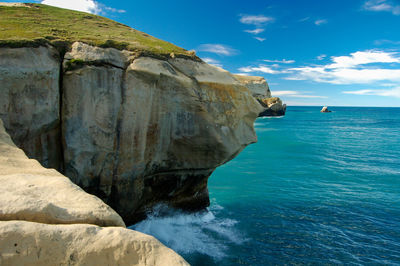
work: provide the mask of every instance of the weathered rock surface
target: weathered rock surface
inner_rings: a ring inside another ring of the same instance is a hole
[[[0,265],[24,265],[28,266],[39,265],[119,265],[188,265],[180,256],[170,249],[162,245],[159,241],[152,237],[132,230],[118,227],[111,227],[103,228],[92,225],[74,224],[76,225],[53,225],[43,224],[21,221],[10,221],[8,222],[0,222]]]
[[[0,118],[0,220],[4,221],[11,220],[23,220],[44,223],[52,223],[64,224],[81,223],[96,224],[102,226],[125,226],[120,216],[113,210],[96,197],[85,192],[66,177],[62,175],[53,169],[44,169],[37,160],[28,159],[24,152],[15,146],[6,132]]]
[[[269,98],[263,99],[259,101],[263,107],[266,107],[266,110],[260,113],[259,117],[264,116],[281,116],[285,115],[286,109],[286,104],[283,104],[280,98],[276,97],[273,97]]]
[[[267,82],[263,77],[253,76],[235,75],[235,78],[241,82],[243,84],[252,92],[253,96],[253,97],[260,98],[268,98],[272,97],[271,92],[269,86]]]
[[[103,52],[101,48],[91,49],[92,55],[79,57],[80,53],[66,54],[64,65],[68,64],[69,57],[87,62],[80,68],[71,70],[64,73],[63,86],[62,124],[64,145],[65,174],[90,193],[96,194],[120,213],[128,223],[137,221],[137,214],[142,214],[150,207],[159,202],[166,202],[178,207],[198,209],[208,206],[207,179],[215,168],[233,158],[247,145],[256,141],[253,122],[261,110],[247,88],[240,84],[230,73],[201,62],[180,58],[173,58],[166,60],[144,57],[129,59],[129,53],[120,52],[119,58],[126,56],[125,62],[131,62],[126,69],[110,65],[106,56],[101,62]]]
[[[62,165],[62,159],[59,116],[60,109],[59,102],[59,96],[60,58],[57,50],[51,47],[40,47],[38,48],[21,48],[17,49],[7,48],[0,48],[0,117],[15,143],[26,152],[29,157],[37,159],[45,166],[60,169]]]
[[[259,115],[260,117],[265,116],[281,116],[285,115],[286,109],[286,104],[283,104],[281,100],[277,97],[272,97],[268,84],[263,77],[251,76],[235,75],[235,78],[244,85],[251,91],[253,95],[264,109]]]
[[[27,158],[23,151],[16,147],[6,132],[0,118],[0,265],[122,265],[188,265],[181,257],[152,237],[126,228],[122,219],[118,214],[96,197],[86,193],[67,178],[52,169],[45,169],[35,160]],[[94,224],[102,226],[115,226],[104,228],[88,224]]]
[[[71,50],[65,55],[64,59],[64,63],[68,63],[71,60],[76,60],[86,62],[90,62],[94,64],[98,63],[99,64],[107,64],[115,67],[122,68],[126,67],[129,59],[130,53],[126,51],[120,51],[114,48],[102,48],[96,47],[80,42],[76,42],[72,44]],[[67,68],[68,66],[64,64],[64,68]]]
[[[0,49],[0,117],[17,146],[22,148],[30,158],[34,158],[47,167],[52,167],[60,171],[85,190],[98,196],[118,212],[129,224],[139,220],[147,209],[160,202],[166,202],[178,207],[196,210],[208,206],[207,179],[215,168],[233,158],[247,145],[257,141],[252,122],[262,110],[248,89],[227,71],[209,65],[199,60],[176,57],[166,58],[136,57],[135,53],[108,48],[93,47],[82,43],[73,43],[71,51],[62,56],[52,47]]]

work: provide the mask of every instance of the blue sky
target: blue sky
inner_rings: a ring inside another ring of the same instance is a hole
[[[238,1],[226,0],[180,1],[150,0],[146,1],[74,0],[43,0],[38,2],[96,13],[113,19],[161,39],[169,41],[188,50],[196,50],[196,54],[208,62],[222,67],[233,73],[240,73],[265,77],[270,85],[273,96],[279,96],[290,105],[368,106],[393,106],[400,107],[400,0],[290,0]]]

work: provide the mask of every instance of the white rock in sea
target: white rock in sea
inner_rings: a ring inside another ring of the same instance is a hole
[[[320,112],[325,113],[331,112],[330,109],[329,111],[327,106],[324,106]]]

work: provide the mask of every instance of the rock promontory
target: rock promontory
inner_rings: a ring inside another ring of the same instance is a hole
[[[266,80],[262,77],[255,76],[251,76],[235,75],[235,78],[248,88],[252,93],[253,97],[255,97],[264,110],[259,114],[260,117],[267,116],[281,116],[285,115],[286,109],[286,104],[284,104],[280,98],[276,97],[272,97],[270,89],[268,84]]]

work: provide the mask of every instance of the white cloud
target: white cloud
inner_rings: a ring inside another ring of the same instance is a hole
[[[241,15],[240,22],[244,24],[251,25],[255,25],[257,26],[262,25],[268,22],[271,22],[275,19],[274,18],[265,16],[263,15]]]
[[[99,4],[99,5],[101,8],[102,9],[115,13],[126,13],[126,10],[118,9],[106,6],[102,5],[104,4]]]
[[[256,67],[247,66],[249,67],[242,67],[238,69],[241,72],[247,73],[254,72],[258,72],[270,74],[277,74],[280,72],[278,71],[273,69],[267,66],[261,65],[260,65]]]
[[[332,63],[325,65],[318,65],[293,68],[288,69],[288,72],[292,72],[292,75],[286,78],[290,80],[310,80],[318,82],[322,82],[336,84],[363,84],[384,81],[390,82],[398,84],[400,81],[400,66],[396,67],[400,62],[400,57],[398,57],[396,53],[392,53],[380,51],[364,51],[350,54],[350,56],[345,56],[331,57]],[[390,64],[390,68],[386,68],[383,66],[376,66],[376,64],[382,65],[386,64]]]
[[[97,13],[101,10],[100,9],[96,1],[90,0],[67,0],[69,1],[61,0],[45,0],[40,3],[44,4],[58,7],[75,10],[84,12],[93,13]]]
[[[363,90],[349,91],[343,91],[342,93],[348,94],[361,95],[371,95],[380,96],[393,97],[400,98],[400,87],[395,87],[397,88],[387,89],[378,89],[374,90],[370,89]]]
[[[325,19],[319,19],[321,20],[317,20],[313,23],[315,23],[315,25],[319,26],[323,24],[327,24],[325,23],[329,22]]]
[[[258,37],[254,37],[255,39],[261,42],[265,41],[266,39],[267,38]]]
[[[400,45],[400,41],[394,41],[390,40],[382,39],[380,40],[375,40],[374,43],[376,45],[383,45],[387,44],[392,45]]]
[[[218,44],[203,44],[199,46],[197,50],[199,51],[206,52],[214,53],[220,55],[231,56],[237,54],[237,50],[234,49],[226,45]]]
[[[277,96],[282,97],[282,96],[286,97],[299,98],[328,98],[327,96],[323,96],[313,95],[305,94],[301,92],[297,91],[274,91],[272,92],[273,96]]]
[[[268,60],[267,59],[263,60],[263,61],[271,63],[277,63],[290,64],[295,63],[295,60],[285,60],[287,59],[279,60]]]
[[[328,56],[324,54],[320,54],[322,55],[317,56],[317,60],[321,60],[320,61],[326,58]]]
[[[309,20],[311,18],[309,17],[305,17],[301,19],[300,18],[299,22],[304,22]]]
[[[253,30],[244,30],[245,32],[256,35],[265,31],[266,30],[261,28],[257,28]]]
[[[394,53],[390,53],[379,51],[360,51],[353,53],[349,55],[351,56],[346,56],[330,57],[334,63],[327,66],[327,68],[349,68],[357,66],[362,65],[373,63],[400,63],[400,57],[396,57]]]
[[[220,61],[210,58],[202,58],[204,62],[209,63],[207,64],[213,65],[217,67],[223,68],[222,63],[221,65]]]
[[[386,0],[369,0],[365,2],[363,6],[364,9],[370,11],[380,12],[384,11],[385,12],[390,12],[395,15],[400,15],[400,5],[394,1]]]
[[[96,14],[103,14],[107,11],[121,13],[127,12],[125,10],[121,10],[109,7],[106,6],[93,0],[67,0],[69,1],[61,0],[44,0],[40,3],[52,6],[74,10],[79,11]]]
[[[275,21],[274,20],[274,18],[265,16],[263,15],[241,15],[240,22],[247,25],[252,25],[256,26],[256,28],[252,30],[247,29],[243,31],[251,34],[256,35],[257,35],[265,31],[264,26],[269,22]],[[253,37],[258,41],[262,42],[266,40],[266,38],[260,37]]]

